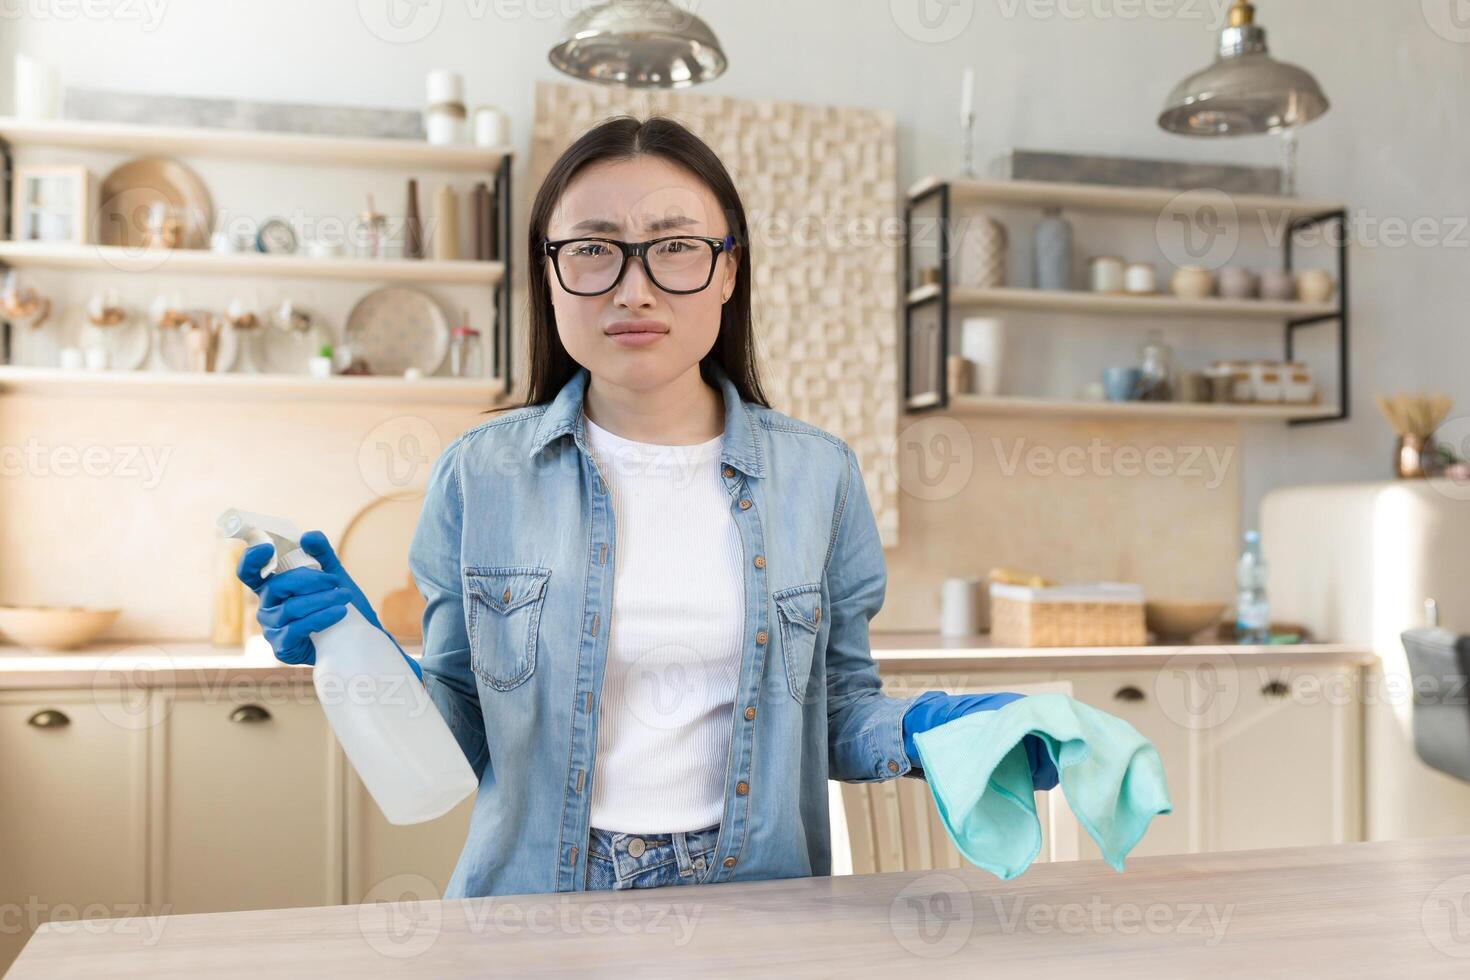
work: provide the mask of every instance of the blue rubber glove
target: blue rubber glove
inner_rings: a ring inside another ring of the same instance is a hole
[[[912,765],[919,766],[919,755],[913,739],[913,733],[929,730],[974,711],[996,710],[1026,695],[1009,692],[959,695],[949,695],[939,691],[928,691],[918,697],[903,714],[903,735],[904,747]],[[1034,735],[1025,735],[1023,740],[1032,772],[1033,789],[1048,792],[1059,784],[1059,777],[1053,761],[1043,742]]]
[[[261,598],[257,618],[277,658],[285,663],[314,665],[316,652],[309,636],[339,622],[346,614],[347,603],[354,605],[367,621],[381,630],[382,626],[366,596],[344,569],[324,534],[314,530],[303,533],[300,543],[303,550],[321,565],[321,569],[295,568],[262,577],[261,571],[271,558],[274,550],[271,544],[260,544],[245,549],[237,569],[237,577]],[[422,668],[393,641],[422,682]]]

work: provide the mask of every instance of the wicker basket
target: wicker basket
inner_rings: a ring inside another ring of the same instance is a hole
[[[990,587],[991,644],[998,647],[1065,647],[1140,646],[1146,643],[1145,620],[1142,589],[1137,586],[1112,583],[1036,588],[992,583]]]

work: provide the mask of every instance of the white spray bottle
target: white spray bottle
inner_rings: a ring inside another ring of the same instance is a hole
[[[477,789],[477,780],[457,741],[395,643],[385,632],[369,623],[352,603],[348,603],[345,617],[326,629],[310,634],[317,655],[312,679],[322,708],[346,756],[388,821],[397,825],[415,824],[442,816]],[[271,574],[293,568],[321,566],[299,546],[300,533],[289,521],[230,508],[216,522],[222,535],[244,539],[249,546],[269,542],[276,552],[261,574]]]

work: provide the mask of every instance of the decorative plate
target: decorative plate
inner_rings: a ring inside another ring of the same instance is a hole
[[[364,296],[351,311],[345,327],[344,340],[354,357],[362,357],[374,375],[401,376],[408,368],[418,368],[426,378],[436,373],[446,358],[450,340],[450,330],[447,318],[434,300],[424,292],[408,287],[384,287]]]
[[[180,225],[178,248],[198,249],[207,247],[212,223],[212,206],[207,188],[195,172],[182,163],[166,157],[144,157],[125,162],[110,172],[101,184],[96,232],[100,244],[144,248],[150,209],[155,202],[162,201],[172,207]]]

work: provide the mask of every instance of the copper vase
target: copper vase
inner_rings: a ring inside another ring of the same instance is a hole
[[[1424,462],[1430,451],[1430,441],[1427,437],[1410,434],[1403,434],[1398,437],[1395,456],[1395,475],[1401,479],[1411,479],[1424,478],[1426,474]]]

